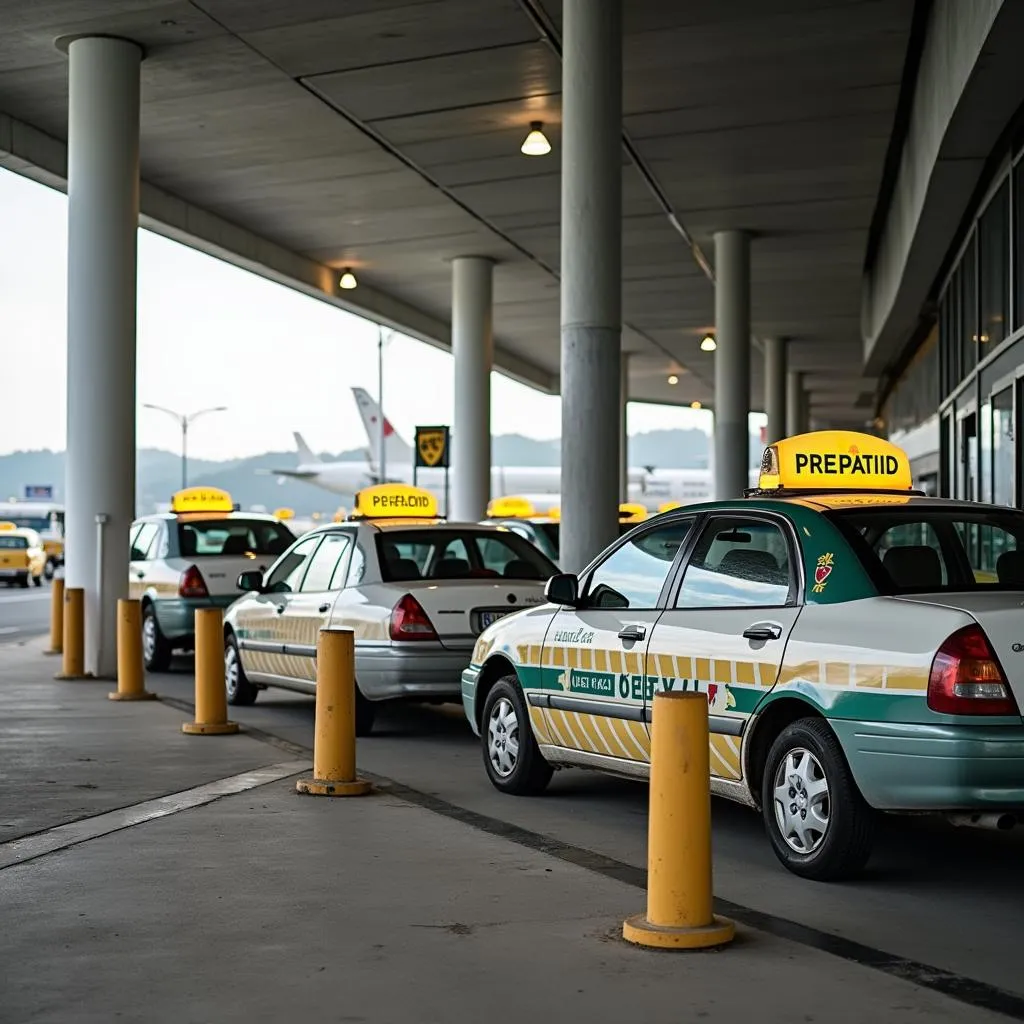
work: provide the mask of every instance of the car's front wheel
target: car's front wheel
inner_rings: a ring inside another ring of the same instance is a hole
[[[779,860],[796,875],[819,881],[835,881],[855,876],[865,865],[870,854],[874,827],[874,814],[859,792],[838,742],[828,725],[819,718],[807,717],[792,723],[781,732],[769,750],[762,786],[762,813],[769,839]]]
[[[552,777],[553,769],[544,759],[534,738],[525,699],[516,677],[511,674],[499,680],[488,694],[484,704],[481,729],[484,763],[490,781],[500,791],[515,795],[533,795],[544,791]]]
[[[247,680],[241,661],[236,639],[233,633],[228,635],[225,643],[224,662],[226,697],[228,705],[252,705],[258,697],[258,688]]]

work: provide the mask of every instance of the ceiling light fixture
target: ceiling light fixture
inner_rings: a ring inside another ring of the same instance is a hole
[[[530,130],[521,146],[521,152],[528,156],[540,156],[547,155],[551,150],[551,146],[543,131],[543,123],[539,121],[530,122]]]
[[[696,400],[690,403],[690,408],[696,410],[702,409],[702,403]]]
[[[357,280],[350,268],[345,268],[340,278],[339,283],[340,288],[344,290],[351,290],[357,288]]]
[[[675,374],[671,374],[667,377],[667,381],[669,385],[674,385],[678,384],[679,377]]]
[[[712,335],[708,334],[702,340],[700,344],[701,350],[705,352],[711,352],[715,351],[717,347],[717,343],[715,339]]]

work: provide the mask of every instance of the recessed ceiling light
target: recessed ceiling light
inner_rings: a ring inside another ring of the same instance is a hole
[[[701,342],[700,345],[701,350],[705,352],[711,352],[715,351],[717,347],[717,343],[714,337],[709,334],[704,337]]]
[[[668,385],[674,385],[678,384],[679,377],[675,374],[670,374],[667,379]]]
[[[521,146],[521,152],[528,156],[540,156],[547,155],[551,150],[551,146],[543,131],[543,124],[538,120],[530,123],[530,130]]]
[[[351,290],[357,288],[357,281],[355,276],[351,269],[346,268],[341,275],[339,282],[339,287],[344,290]]]
[[[690,403],[690,408],[696,410],[702,409],[702,403],[696,400]]]

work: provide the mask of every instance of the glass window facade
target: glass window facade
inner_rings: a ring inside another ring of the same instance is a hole
[[[1010,318],[1009,307],[1010,286],[1009,273],[1010,239],[1010,183],[1008,178],[997,191],[979,221],[978,233],[980,300],[980,343],[989,349],[1000,342],[1008,335]]]

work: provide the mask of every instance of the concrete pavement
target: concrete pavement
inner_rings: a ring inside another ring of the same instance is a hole
[[[302,761],[287,744],[263,742],[252,734],[216,738],[181,736],[182,711],[161,703],[118,705],[104,699],[109,683],[57,683],[38,643],[0,661],[0,781],[6,842],[0,842],[0,963],[4,964],[0,1021],[281,1021],[445,1022],[475,1019],[501,1024],[536,1019],[679,1021],[998,1021],[1005,1017],[842,956],[744,925],[734,946],[723,952],[681,955],[640,951],[619,940],[622,918],[643,908],[643,893],[631,877],[616,877],[605,859],[581,860],[556,844],[536,849],[511,827],[507,833],[384,780],[372,797],[336,801],[297,796],[292,789]],[[26,859],[28,844],[50,843]]]
[[[0,645],[20,642],[49,633],[49,627],[51,594],[49,582],[41,588],[15,589],[0,588]]]

